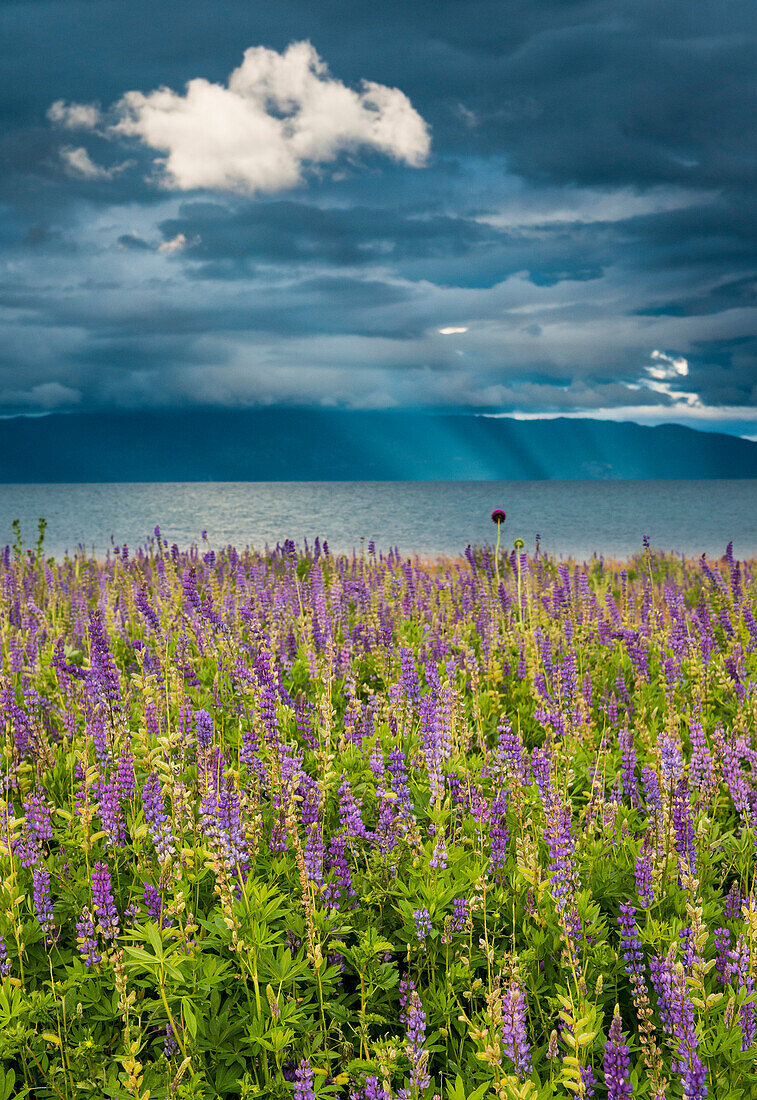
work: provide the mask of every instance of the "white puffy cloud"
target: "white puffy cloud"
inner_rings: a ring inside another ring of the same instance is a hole
[[[447,326],[449,327],[444,327],[437,330],[439,334],[444,335],[462,334],[468,332],[468,327],[463,327]]]
[[[650,357],[655,362],[645,367],[646,378],[643,383],[645,388],[664,395],[672,399],[675,403],[690,406],[697,406],[701,403],[698,394],[674,389],[671,384],[680,378],[688,376],[689,370],[688,360],[684,357],[673,355],[657,350],[653,350]]]
[[[67,129],[94,129],[100,121],[101,115],[99,107],[95,104],[80,104],[76,103],[68,104],[62,99],[54,102],[48,110],[47,116],[50,121]]]
[[[688,376],[689,368],[687,358],[680,356],[673,356],[658,350],[652,350],[651,357],[657,365],[647,366],[646,370],[650,377],[656,380],[663,381]]]
[[[90,180],[109,179],[113,177],[113,171],[104,168],[94,163],[84,147],[63,147],[60,151],[60,156],[64,163],[67,174],[77,178]]]
[[[414,167],[423,165],[431,148],[428,126],[401,90],[364,80],[358,92],[331,76],[323,60],[308,41],[292,43],[283,54],[261,46],[247,49],[241,65],[232,72],[225,86],[199,77],[188,82],[183,94],[164,87],[147,94],[130,90],[113,106],[108,135],[135,138],[162,156],[157,160],[162,184],[176,190],[210,189],[235,191],[249,194],[277,192],[300,184],[307,168],[333,161],[341,154],[368,148]],[[57,102],[48,110],[50,119],[65,126],[95,124],[99,116],[95,106]]]
[[[184,249],[187,243],[187,239],[184,233],[180,233],[168,240],[161,242],[158,246],[157,251],[161,253],[170,253],[180,251]]]

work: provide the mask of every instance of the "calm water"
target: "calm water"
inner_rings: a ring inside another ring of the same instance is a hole
[[[586,557],[595,552],[623,557],[640,549],[644,534],[649,534],[653,546],[693,554],[719,555],[731,539],[738,557],[757,555],[757,480],[709,481],[459,482],[217,483],[50,485],[0,485],[0,545],[12,541],[11,521],[19,517],[26,546],[34,543],[38,516],[47,518],[46,550],[59,555],[81,543],[101,554],[114,542],[135,547],[146,539],[158,523],[166,539],[183,547],[198,539],[205,528],[210,546],[251,545],[260,548],[291,537],[298,542],[320,535],[337,551],[361,550],[361,537],[374,540],[381,550],[396,545],[405,553],[458,554],[470,543],[493,542],[497,532],[488,515],[495,506],[508,511],[502,542],[522,537],[530,549],[539,532],[545,552]]]

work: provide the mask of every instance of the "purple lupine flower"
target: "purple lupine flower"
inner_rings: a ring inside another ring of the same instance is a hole
[[[395,749],[389,753],[387,769],[391,777],[392,788],[400,808],[410,815],[414,812],[408,781],[407,763],[404,752],[400,749]]]
[[[489,823],[490,848],[489,873],[494,873],[505,865],[507,858],[507,848],[509,836],[506,813],[508,804],[508,792],[503,788],[493,800],[487,815]]]
[[[604,1052],[604,1072],[608,1093],[608,1100],[629,1100],[632,1096],[632,1088],[629,1077],[630,1067],[629,1049],[625,1042],[622,1027],[622,1022],[617,1005],[609,1031]]]
[[[634,906],[626,903],[620,903],[620,914],[617,919],[621,930],[621,939],[620,948],[625,961],[625,969],[629,976],[633,974],[640,974],[644,973],[643,951],[636,924],[636,910]]]
[[[46,936],[51,936],[54,930],[53,911],[50,895],[50,873],[43,865],[37,865],[33,871],[33,903],[37,919]]]
[[[371,1075],[366,1078],[364,1096],[365,1100],[391,1100],[391,1095],[382,1081],[374,1075]]]
[[[694,1013],[683,968],[680,964],[673,969],[673,989],[671,1011],[673,1029],[677,1042],[677,1058],[673,1063],[673,1070],[680,1074],[686,1100],[704,1100],[708,1092],[705,1082],[706,1074],[706,1067],[698,1056],[697,1049],[699,1042],[694,1023]]]
[[[6,977],[10,972],[10,963],[8,956],[7,946],[4,938],[0,935],[0,977]]]
[[[714,969],[717,981],[721,984],[728,984],[731,968],[730,952],[731,946],[731,934],[729,930],[721,927],[715,930],[714,937],[714,943],[717,954]]]
[[[293,1091],[294,1100],[315,1100],[314,1081],[313,1071],[309,1060],[303,1058],[300,1062],[295,1072],[294,1088]]]
[[[314,824],[320,821],[321,815],[322,795],[317,781],[308,775],[303,774],[299,790],[301,800],[300,811],[303,826],[308,829]]]
[[[30,868],[36,865],[42,859],[42,853],[36,835],[25,821],[22,825],[19,835],[13,842],[13,850],[23,867]]]
[[[526,766],[527,754],[523,744],[522,737],[518,731],[513,731],[511,723],[507,719],[503,718],[498,728],[498,751],[504,763],[506,772],[511,772],[522,786],[527,784]]]
[[[125,821],[120,802],[120,793],[117,774],[106,780],[98,779],[95,783],[93,788],[98,802],[98,810],[102,826],[111,846],[123,848],[126,840]]]
[[[102,957],[99,951],[99,943],[93,917],[88,907],[83,907],[79,921],[76,925],[77,931],[77,940],[78,948],[86,967],[90,968],[100,962]]]
[[[641,804],[639,795],[638,782],[635,772],[637,758],[634,740],[633,732],[624,726],[618,733],[618,740],[622,756],[622,777],[624,794],[628,798],[635,809],[639,809]]]
[[[662,809],[662,800],[659,788],[658,779],[656,774],[652,768],[645,765],[642,769],[641,778],[642,786],[644,793],[644,801],[648,811],[654,811]]]
[[[180,1047],[174,1034],[170,1021],[165,1027],[163,1052],[166,1059],[170,1060],[178,1055],[180,1051]]]
[[[693,815],[688,795],[688,788],[685,778],[678,783],[674,796],[672,818],[676,836],[676,848],[682,862],[690,873],[694,874],[696,870],[696,859],[695,838]]]
[[[182,579],[182,587],[185,603],[193,610],[197,611],[201,609],[201,602],[197,587],[196,570],[194,566],[184,571]]]
[[[684,970],[687,976],[691,976],[694,964],[695,955],[693,939],[691,927],[687,925],[682,928],[678,933],[681,943],[681,947]]]
[[[212,743],[213,733],[212,720],[209,714],[206,710],[201,709],[196,711],[194,716],[195,720],[196,736],[198,748],[203,752],[209,751]]]
[[[150,627],[156,634],[160,634],[160,622],[156,612],[150,603],[148,597],[147,590],[142,587],[135,598],[135,605],[142,614],[145,620]]]
[[[728,952],[731,961],[730,972],[737,990],[751,996],[754,988],[754,979],[750,971],[750,949],[748,939],[742,934],[738,939],[735,949]],[[739,1021],[742,1031],[742,1052],[749,1050],[754,1040],[756,1027],[755,1022],[755,1004],[749,1000],[739,1008]]]
[[[738,882],[734,882],[732,885],[726,898],[724,913],[726,919],[735,920],[739,918],[741,914],[742,900]]]
[[[349,779],[345,777],[339,787],[339,803],[341,828],[350,839],[357,839],[365,837],[366,831],[362,820],[360,803],[354,797]]]
[[[40,845],[45,840],[50,840],[54,837],[51,819],[51,809],[42,793],[32,793],[23,801],[26,823],[30,833]]]
[[[175,844],[170,825],[170,821],[165,809],[164,797],[160,780],[157,774],[149,774],[144,782],[141,792],[142,804],[148,828],[159,858],[161,862],[175,854]]]
[[[549,848],[550,858],[549,874],[559,921],[571,935],[577,936],[580,930],[580,919],[575,909],[575,897],[579,890],[579,886],[574,857],[574,840],[571,830],[571,818],[570,805],[561,801],[554,791],[550,789],[544,803],[545,813],[545,839]]]
[[[144,884],[143,899],[145,907],[150,916],[163,928],[171,927],[173,923],[170,918],[164,917],[163,910],[163,899],[157,888],[153,884],[145,882]]]
[[[323,871],[325,850],[321,828],[318,822],[314,820],[308,831],[303,849],[303,854],[308,880],[319,887],[323,881]]]
[[[462,897],[454,898],[452,904],[453,908],[451,930],[457,932],[466,930],[468,924],[470,909],[468,901]]]
[[[93,742],[96,758],[100,767],[104,769],[110,764],[111,754],[103,712],[99,707],[89,714],[85,727],[87,735]]]
[[[550,750],[547,747],[537,748],[532,749],[531,756],[531,767],[534,780],[537,782],[542,799],[546,802],[546,798],[551,782],[551,765],[552,759]]]
[[[233,774],[226,774],[223,752],[217,746],[209,755],[209,763],[205,777],[206,782],[201,805],[201,820],[206,837],[219,851],[228,870],[245,876],[249,867],[249,858],[242,821],[239,791]]]
[[[692,750],[689,768],[689,778],[695,790],[701,790],[703,783],[710,780],[713,774],[713,762],[702,723],[692,719],[689,728]]]
[[[415,930],[417,938],[422,948],[426,951],[426,939],[432,930],[432,924],[429,911],[425,908],[419,908],[413,911],[413,917],[415,924]]]
[[[526,1025],[526,1003],[522,988],[513,981],[508,989],[502,1005],[503,1018],[502,1029],[502,1040],[504,1052],[512,1062],[517,1076],[522,1080],[531,1069],[531,1057]]]
[[[406,1037],[405,1052],[411,1067],[410,1086],[420,1091],[426,1088],[430,1082],[428,1071],[428,1054],[424,1050],[426,1018],[419,996],[410,979],[402,979],[400,985],[400,1003],[402,1008],[401,1019],[406,1028]]]
[[[131,740],[128,736],[124,741],[118,761],[115,786],[120,800],[129,801],[135,798],[137,789],[133,753],[131,747]]]
[[[650,960],[650,969],[651,979],[657,998],[657,1005],[664,1032],[667,1036],[672,1035],[674,1023],[673,1016],[673,990],[672,955],[665,957],[655,954]]]
[[[90,613],[89,629],[90,641],[90,671],[88,680],[94,694],[102,698],[110,705],[118,705],[121,700],[121,695],[119,674],[110,650],[101,613],[98,609]]]
[[[437,839],[431,856],[429,860],[429,868],[436,870],[443,870],[447,868],[448,864],[448,856],[447,849],[442,833]]]
[[[635,864],[635,874],[637,894],[641,905],[645,908],[650,908],[654,903],[654,893],[652,867],[651,847],[647,838],[643,842]]]
[[[665,734],[659,741],[659,745],[661,757],[661,765],[663,780],[667,789],[671,790],[675,789],[683,774],[683,764],[680,747],[677,741],[669,735]]]
[[[112,944],[119,934],[119,920],[112,892],[111,876],[107,864],[99,861],[94,867],[92,873],[92,888],[94,909],[104,938]]]

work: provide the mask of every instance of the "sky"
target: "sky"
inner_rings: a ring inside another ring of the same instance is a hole
[[[564,415],[679,423],[757,438],[757,215],[757,102],[754,65],[757,13],[753,0],[407,0],[250,3],[246,0],[4,0],[0,8],[0,415],[153,407],[288,405],[378,409],[409,408],[529,417]]]

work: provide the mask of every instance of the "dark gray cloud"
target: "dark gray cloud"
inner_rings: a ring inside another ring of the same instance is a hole
[[[0,241],[1,409],[6,411],[108,405],[266,402],[493,407],[526,411],[638,408],[643,415],[736,425],[757,418],[755,191],[757,135],[753,65],[757,20],[751,0],[660,4],[645,0],[551,0],[352,3],[251,5],[242,0],[97,0],[47,0],[0,5]],[[250,45],[280,51],[309,38],[337,80],[354,89],[365,79],[401,90],[431,129],[432,147],[426,166],[395,162],[378,151],[351,149],[305,173],[299,185],[270,195],[244,197],[213,188],[182,195],[160,185],[159,152],[135,137],[114,140],[109,109],[126,92],[168,87],[179,93],[195,77],[223,86]],[[51,103],[96,104],[103,121],[81,131],[47,119]]]

